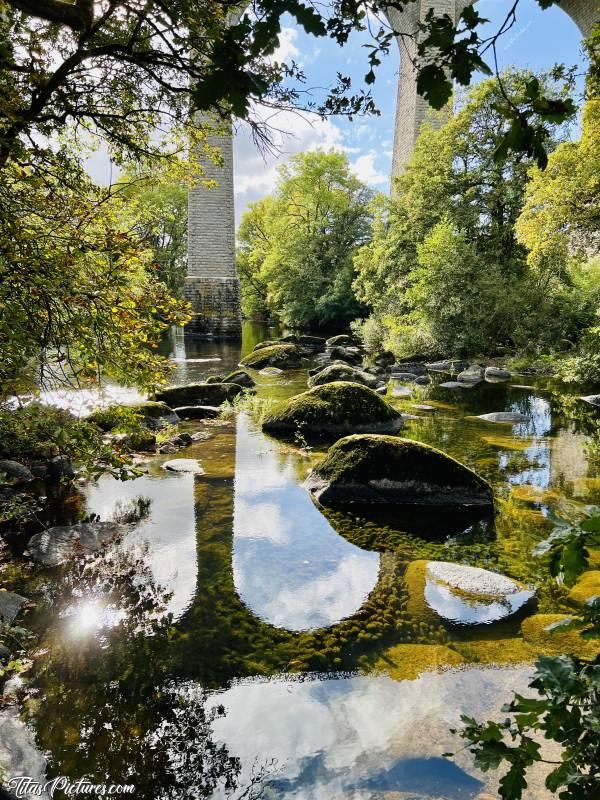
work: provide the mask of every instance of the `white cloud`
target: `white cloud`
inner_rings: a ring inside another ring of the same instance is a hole
[[[283,27],[279,37],[279,45],[272,57],[272,60],[279,63],[286,63],[294,59],[298,64],[302,63],[297,58],[300,52],[296,44],[298,33],[295,28]]]
[[[263,197],[273,191],[277,180],[277,167],[289,161],[292,156],[300,152],[317,149],[344,149],[342,130],[329,119],[322,120],[315,115],[303,114],[291,111],[274,112],[264,108],[254,110],[256,116],[269,125],[273,142],[273,152],[261,153],[253,141],[249,127],[245,125],[241,126],[236,133],[234,145],[234,178],[236,209],[236,221],[239,222],[244,206]]]
[[[375,161],[377,154],[373,151],[361,156],[351,164],[351,169],[361,181],[371,186],[380,186],[387,185],[389,181],[389,175],[385,173],[378,171],[375,166]]]

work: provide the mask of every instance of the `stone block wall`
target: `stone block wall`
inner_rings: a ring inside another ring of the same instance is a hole
[[[193,319],[186,327],[186,333],[199,337],[225,339],[241,339],[241,314],[239,281],[237,277],[235,259],[235,233],[233,167],[233,144],[231,128],[227,126],[221,131],[209,137],[210,144],[219,148],[222,158],[222,164],[216,165],[207,160],[204,164],[205,180],[216,182],[212,189],[201,185],[190,191],[188,202],[188,273],[183,294],[192,304]]]

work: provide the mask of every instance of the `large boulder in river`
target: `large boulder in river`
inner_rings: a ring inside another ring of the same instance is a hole
[[[343,335],[338,335],[328,338],[325,343],[327,347],[347,346],[351,346],[356,343],[350,335],[342,334]]]
[[[309,377],[308,384],[310,388],[338,381],[344,381],[361,384],[372,388],[376,388],[380,381],[374,376],[362,370],[350,365],[340,364],[332,364],[313,375]]]
[[[436,620],[456,625],[477,625],[498,622],[530,607],[535,597],[533,590],[508,577],[485,569],[448,562],[419,560],[411,563],[406,570],[405,577],[409,595],[407,611],[419,621],[428,622]]]
[[[235,383],[223,383],[214,384],[200,383],[194,383],[166,388],[156,393],[157,400],[162,401],[172,406],[204,405],[213,406],[218,406],[226,402],[231,402],[236,396],[242,392],[242,387]]]
[[[493,503],[492,487],[474,472],[451,457],[432,447],[415,441],[384,435],[352,435],[338,441],[329,450],[326,457],[314,467],[305,484],[315,501],[326,506],[343,508],[354,505],[401,506],[427,505],[473,507],[491,507]]]
[[[127,526],[115,522],[108,521],[104,522],[80,523],[70,526],[56,526],[36,534],[29,539],[28,548],[33,559],[44,566],[54,567],[74,556],[93,553],[99,549],[102,544],[120,535],[128,530]]]
[[[486,381],[491,382],[500,382],[508,380],[512,377],[511,373],[507,370],[503,368],[494,366],[488,366],[485,370],[484,374]]]
[[[27,483],[34,480],[34,475],[28,467],[16,461],[7,459],[0,460],[0,484],[17,485]]]
[[[282,410],[266,418],[262,426],[266,432],[284,436],[293,436],[297,433],[313,437],[339,436],[354,432],[371,432],[394,433],[402,427],[402,418],[400,413],[389,405],[374,391],[362,385],[348,382],[336,382],[316,387],[290,399]]]
[[[292,368],[301,366],[302,353],[300,348],[294,344],[289,344],[279,343],[263,347],[248,354],[240,363],[241,366],[253,368],[259,370],[264,367]]]
[[[316,336],[305,334],[289,334],[280,338],[278,342],[295,344],[301,347],[301,349],[309,353],[317,353],[325,351],[326,341],[324,337]]]

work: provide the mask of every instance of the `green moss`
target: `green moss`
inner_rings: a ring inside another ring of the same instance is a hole
[[[409,564],[404,575],[404,580],[406,584],[408,596],[406,610],[414,620],[418,622],[431,622],[437,619],[436,615],[432,612],[425,600],[425,586],[426,578],[427,560],[416,560]]]
[[[584,605],[590,599],[596,596],[600,596],[600,570],[590,570],[583,573],[568,594],[568,600],[570,604],[577,606]]]
[[[534,661],[538,655],[536,649],[519,636],[501,638],[488,638],[477,640],[457,641],[453,643],[453,647],[470,663],[477,663],[494,665],[505,664],[514,664],[530,662]]]
[[[243,366],[259,369],[268,366],[280,368],[291,367],[298,367],[301,363],[301,351],[299,347],[293,344],[282,344],[278,343],[264,346],[246,356],[240,363]]]
[[[263,429],[269,432],[290,433],[298,432],[309,433],[348,432],[367,428],[376,429],[380,426],[392,429],[401,426],[401,415],[372,390],[362,385],[346,382],[335,382],[322,386],[316,387],[290,399],[278,413],[269,416],[263,422]]]
[[[384,671],[395,680],[414,680],[422,673],[432,671],[439,671],[443,669],[463,664],[465,660],[461,654],[445,645],[439,644],[398,644],[383,651],[371,666],[374,671]]]
[[[521,630],[525,641],[533,647],[538,654],[559,655],[566,653],[586,658],[594,658],[600,655],[600,640],[586,640],[582,638],[578,631],[563,631],[559,628],[551,627],[569,617],[563,614],[537,614],[524,620],[521,626]]]
[[[213,375],[207,377],[206,382],[208,384],[222,383],[225,379],[221,376]]]
[[[337,364],[333,364],[326,367],[308,379],[308,383],[309,387],[313,387],[323,385],[334,382],[345,381],[357,383],[367,386],[372,387],[376,386],[378,382],[377,378],[370,374],[350,365]]]
[[[371,480],[406,480],[441,485],[451,488],[468,486],[492,493],[491,487],[483,479],[451,457],[433,447],[411,440],[393,436],[366,434],[347,436],[330,447],[326,458],[315,467],[315,471],[322,478],[332,482],[349,484],[356,483],[365,483]]]

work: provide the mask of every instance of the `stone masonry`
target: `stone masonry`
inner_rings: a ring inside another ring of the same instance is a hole
[[[207,163],[205,167],[206,177],[217,182],[216,188],[209,189],[202,186],[190,191],[188,231],[188,274],[185,287],[185,297],[192,303],[193,319],[186,328],[186,332],[203,338],[238,339],[241,335],[240,292],[235,263],[235,233],[232,138],[230,129],[210,138],[211,143],[220,147],[224,162],[220,167]],[[416,93],[414,68],[412,62],[415,51],[414,41],[398,35],[398,44],[401,52],[392,167],[392,178],[401,173],[409,159],[421,125],[427,115],[428,103]],[[389,10],[387,16],[393,28],[401,34],[414,34],[430,8],[438,14],[447,14],[457,21],[462,10],[474,0],[418,0],[401,13],[394,9]],[[558,4],[572,19],[579,28],[584,38],[590,36],[593,25],[600,19],[600,0],[559,0]],[[443,114],[438,120],[435,124],[441,124]]]

